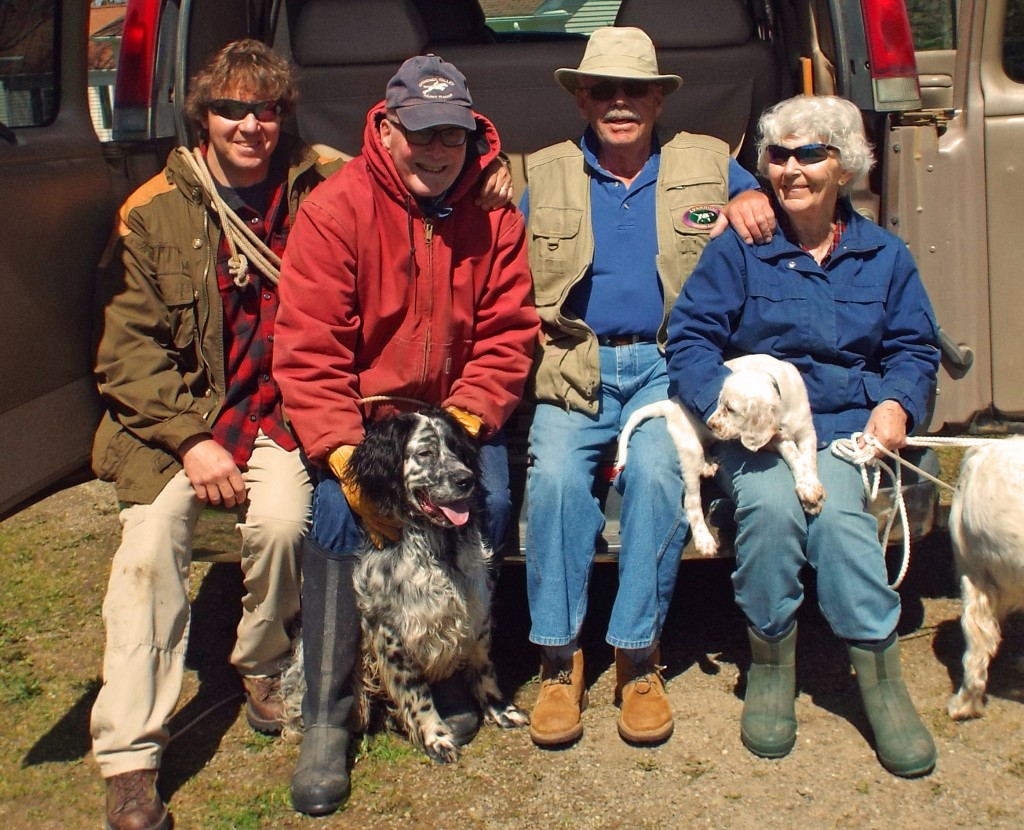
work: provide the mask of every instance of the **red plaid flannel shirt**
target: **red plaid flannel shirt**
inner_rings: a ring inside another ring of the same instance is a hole
[[[235,284],[227,266],[230,251],[226,238],[222,238],[217,260],[217,279],[223,306],[226,389],[224,403],[212,429],[215,439],[230,452],[241,470],[246,466],[259,430],[287,451],[297,449],[297,443],[285,425],[279,388],[271,373],[275,319],[279,300],[276,286],[254,267],[250,265],[251,282],[243,288]],[[290,221],[286,201],[286,171],[274,167],[268,183],[269,207],[263,215],[245,204],[235,194],[225,193],[225,200],[261,239],[278,255],[282,255]]]

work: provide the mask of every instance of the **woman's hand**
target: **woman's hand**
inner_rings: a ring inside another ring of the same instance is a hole
[[[873,410],[863,431],[864,435],[871,435],[884,447],[890,451],[894,451],[906,445],[908,415],[900,404],[892,400],[887,400],[878,404]],[[881,457],[882,453],[876,449],[875,455]]]

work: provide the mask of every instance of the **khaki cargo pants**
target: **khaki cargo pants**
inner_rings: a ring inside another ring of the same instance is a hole
[[[168,724],[181,690],[190,620],[189,577],[194,529],[205,503],[198,501],[184,471],[173,478],[151,505],[133,505],[121,511],[122,542],[114,556],[103,611],[106,636],[102,686],[92,712],[91,727],[94,754],[104,778],[139,769],[157,769],[168,740]],[[298,552],[310,520],[311,485],[298,451],[285,451],[261,432],[244,475],[249,497],[243,519],[236,526],[241,536],[241,563],[244,589],[242,614],[230,663],[243,675],[277,674],[280,660],[290,652],[288,629],[299,609]]]

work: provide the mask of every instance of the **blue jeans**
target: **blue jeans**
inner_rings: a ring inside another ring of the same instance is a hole
[[[340,558],[358,551],[363,541],[361,523],[351,510],[337,480],[329,473],[322,471],[315,483],[312,500],[312,521],[310,537],[332,558]],[[480,446],[480,481],[484,494],[486,516],[484,530],[487,539],[497,546],[504,539],[511,513],[511,501],[506,437],[500,432]]]
[[[834,456],[828,448],[817,452],[818,473],[828,495],[819,517],[806,516],[796,496],[792,473],[779,455],[769,452],[750,453],[737,442],[718,443],[713,454],[720,463],[717,482],[736,504],[736,567],[733,577],[736,600],[753,627],[768,638],[787,632],[805,596],[799,573],[806,562],[817,572],[817,590],[820,610],[838,638],[853,641],[883,641],[895,630],[900,614],[900,596],[888,586],[885,562],[878,536],[877,520],[870,514],[861,477],[855,466]]]
[[[595,542],[604,525],[604,515],[592,491],[600,459],[608,443],[615,440],[628,417],[641,406],[667,398],[668,382],[664,357],[653,343],[600,348],[601,386],[599,410],[594,416],[550,404],[538,404],[530,433],[530,466],[527,479],[528,513],[526,548],[528,596],[532,626],[529,640],[544,647],[566,645],[578,638],[586,612],[589,580],[595,554]],[[639,649],[653,644],[659,637],[673,592],[682,548],[689,528],[681,504],[683,488],[677,454],[662,418],[645,421],[631,437],[628,465],[615,483],[623,497],[620,519],[622,545],[619,560],[619,585],[608,628],[607,643],[620,648]]]

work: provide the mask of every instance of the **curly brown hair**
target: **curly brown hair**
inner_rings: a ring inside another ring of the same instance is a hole
[[[239,98],[249,100],[277,100],[281,107],[281,118],[286,118],[294,112],[298,97],[293,67],[263,42],[249,38],[229,43],[202,69],[194,76],[185,102],[184,113],[202,133],[210,102],[220,98]]]

